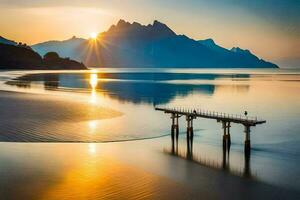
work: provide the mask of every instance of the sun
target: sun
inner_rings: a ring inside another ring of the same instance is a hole
[[[90,38],[95,39],[97,38],[97,33],[96,32],[92,32],[91,34],[90,32]]]

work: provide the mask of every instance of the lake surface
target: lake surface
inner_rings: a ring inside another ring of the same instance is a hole
[[[91,143],[125,141],[151,139],[155,141],[157,150],[167,155],[172,155],[189,161],[234,175],[255,180],[276,186],[300,191],[300,122],[300,71],[294,70],[242,70],[180,69],[99,69],[85,72],[76,71],[68,72],[64,71],[32,72],[1,72],[0,78],[2,90],[41,94],[48,94],[72,99],[77,102],[85,103],[110,109],[119,113],[114,118],[100,119],[92,119],[88,118],[76,122],[58,120],[62,115],[53,115],[51,120],[42,118],[34,118],[35,128],[32,128],[32,118],[19,115],[24,120],[1,120],[0,125],[0,141],[5,142],[84,142]],[[155,110],[154,106],[169,107],[196,108],[238,115],[242,115],[246,110],[250,116],[266,119],[267,123],[251,128],[251,156],[246,158],[244,154],[244,129],[242,125],[232,124],[231,131],[231,147],[229,152],[223,152],[222,143],[222,124],[214,120],[198,119],[194,120],[194,138],[192,148],[187,148],[186,137],[186,121],[181,117],[179,126],[180,132],[178,147],[174,148],[171,143],[170,135],[171,117]],[[73,117],[66,114],[64,118]]]

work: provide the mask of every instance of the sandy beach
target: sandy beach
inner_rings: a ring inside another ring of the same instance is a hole
[[[121,112],[89,103],[76,100],[72,96],[68,98],[52,94],[35,94],[6,92],[1,92],[0,96],[0,120],[0,130],[2,133],[0,137],[0,141],[17,142],[51,142],[56,141],[73,142],[82,141],[82,132],[86,132],[86,127],[89,127],[90,122],[122,116]],[[91,137],[84,140],[92,142],[98,138]]]
[[[83,143],[37,143],[41,139],[57,140],[59,134],[34,136],[30,137],[31,131],[46,129],[41,122],[47,123],[48,131],[50,126],[56,127],[55,120],[59,123],[71,123],[78,124],[87,120],[101,120],[121,116],[121,112],[102,107],[98,108],[92,112],[86,112],[90,106],[56,96],[6,92],[0,92],[1,122],[0,167],[0,199],[75,199],[120,199],[120,195],[124,199],[197,199],[201,198],[208,199],[288,199],[299,197],[299,192],[274,186],[260,182],[254,179],[247,179],[229,174],[218,170],[207,167],[195,162],[171,155],[164,150],[169,147],[170,140],[168,136],[155,139],[112,143],[93,143],[89,142]],[[66,139],[75,129],[65,128]],[[27,134],[21,131],[31,126]],[[71,136],[80,138],[78,131]],[[48,112],[35,112],[41,109]],[[10,131],[4,132],[3,127]],[[35,143],[30,143],[31,138]],[[68,117],[72,114],[72,120]]]

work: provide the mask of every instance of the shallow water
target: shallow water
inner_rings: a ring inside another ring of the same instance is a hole
[[[1,89],[5,90],[54,95],[82,104],[105,107],[124,114],[109,119],[101,120],[96,117],[86,118],[75,123],[63,122],[58,118],[51,126],[43,126],[44,120],[34,122],[38,128],[32,130],[32,121],[30,117],[22,122],[18,120],[13,123],[20,123],[17,127],[23,127],[13,130],[9,120],[5,122],[1,121],[1,141],[48,141],[101,142],[133,140],[157,137],[161,144],[160,151],[169,154],[194,161],[199,164],[227,172],[235,175],[253,179],[282,187],[300,190],[299,170],[300,158],[300,125],[299,121],[300,113],[300,72],[296,70],[204,70],[164,69],[133,69],[105,69],[96,71],[82,72],[75,71],[71,72],[26,72],[27,75],[20,76],[23,72],[1,72]],[[221,124],[213,120],[197,119],[194,123],[195,135],[192,149],[187,147],[185,137],[186,119],[180,119],[180,140],[178,146],[173,148],[169,142],[170,138],[162,136],[170,134],[171,117],[154,110],[155,106],[196,108],[233,114],[242,115],[246,109],[250,116],[257,116],[268,122],[251,129],[251,141],[252,149],[250,158],[244,158],[244,135],[242,126],[233,124],[231,128],[231,137],[232,143],[229,154],[222,150],[222,133]]]

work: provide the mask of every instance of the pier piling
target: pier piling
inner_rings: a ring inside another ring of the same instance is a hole
[[[223,148],[230,148],[231,143],[230,128],[231,127],[230,122],[224,121],[222,121],[223,133]]]
[[[171,132],[172,139],[174,139],[175,136],[177,141],[179,134],[179,120],[178,120],[180,116],[178,114],[174,113],[172,113],[171,118],[172,119]]]
[[[186,117],[187,125],[187,136],[188,138],[193,137],[193,117],[191,115],[187,115]]]
[[[250,152],[251,147],[250,142],[250,126],[246,125],[243,125],[245,126],[245,144],[244,149],[245,147],[245,153],[249,154]]]

